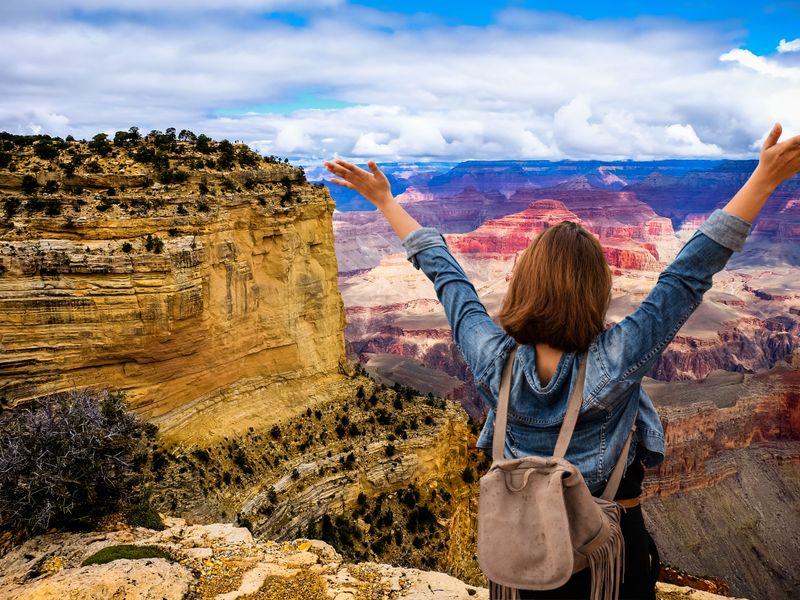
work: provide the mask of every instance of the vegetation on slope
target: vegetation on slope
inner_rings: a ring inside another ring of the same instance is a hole
[[[262,431],[252,430],[240,437],[205,446],[161,448],[153,453],[152,470],[155,478],[154,501],[165,512],[208,523],[233,518],[261,538],[288,540],[301,537],[326,540],[349,560],[367,560],[442,571],[464,578],[479,571],[473,557],[474,535],[469,519],[458,520],[459,536],[452,531],[459,506],[467,518],[477,495],[478,479],[490,463],[474,445],[477,426],[457,405],[399,384],[390,387],[376,382],[357,364],[353,382],[353,400],[310,406],[304,413]],[[445,465],[440,472],[426,473],[422,481],[414,467],[417,452],[435,452],[442,431],[453,425],[454,414],[463,415],[464,424],[454,433],[463,456]],[[384,483],[375,485],[376,472]],[[454,542],[471,548],[453,548]]]
[[[0,132],[0,172],[7,172],[0,183],[2,208],[0,224],[12,224],[15,216],[62,217],[68,229],[86,207],[102,213],[117,212],[122,216],[147,216],[168,205],[168,192],[179,190],[184,200],[173,207],[176,215],[203,214],[212,210],[216,198],[233,193],[255,197],[262,206],[269,204],[277,193],[280,208],[292,204],[292,184],[307,184],[303,169],[290,165],[287,158],[260,155],[244,144],[213,140],[204,134],[197,135],[186,129],[177,134],[174,128],[142,134],[136,126],[126,131],[119,131],[112,137],[100,132],[90,140],[75,140],[71,135],[63,139],[46,135],[23,136]],[[156,241],[149,250],[157,252],[159,247]]]

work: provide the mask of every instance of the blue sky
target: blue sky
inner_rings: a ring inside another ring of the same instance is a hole
[[[302,165],[339,156],[363,162],[369,158],[386,161],[547,158],[733,158],[754,156],[763,135],[775,121],[782,121],[787,135],[800,131],[800,2],[460,2],[308,0],[41,0],[32,3],[0,3],[0,32],[10,58],[0,66],[0,130],[86,136],[136,125],[145,130],[172,126],[248,142],[264,153],[285,156]]]
[[[730,27],[740,29],[740,41],[756,53],[770,52],[776,46],[775,35],[789,23],[795,23],[795,34],[800,35],[800,2],[794,1],[761,2],[735,1],[667,1],[651,2],[620,0],[613,2],[552,0],[551,1],[479,2],[410,0],[406,2],[381,1],[357,2],[353,3],[385,11],[393,11],[407,14],[422,13],[433,13],[450,25],[484,26],[491,23],[498,8],[511,6],[536,10],[568,14],[589,20],[625,19],[648,17],[696,22],[728,23]]]

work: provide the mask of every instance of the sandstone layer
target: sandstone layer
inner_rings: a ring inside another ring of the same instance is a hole
[[[345,361],[343,303],[337,288],[337,267],[331,223],[334,202],[324,187],[308,184],[298,169],[282,163],[220,171],[205,169],[185,172],[183,183],[158,184],[147,169],[116,150],[99,167],[105,172],[65,174],[30,156],[27,165],[40,191],[23,194],[22,164],[16,173],[0,173],[0,197],[7,215],[0,228],[0,395],[3,407],[10,408],[34,397],[75,387],[102,385],[124,390],[138,412],[180,439],[220,437],[296,413],[343,384],[340,370]],[[49,214],[36,209],[37,201],[54,208]]]

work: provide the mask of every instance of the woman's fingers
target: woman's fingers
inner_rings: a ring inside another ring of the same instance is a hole
[[[355,166],[348,162],[338,158],[336,159],[335,160],[336,164],[342,168],[349,171],[353,171],[355,168]]]
[[[334,179],[330,179],[331,182],[344,187],[351,189],[357,189],[352,184],[346,181]]]
[[[337,175],[345,179],[349,180],[353,180],[356,176],[351,172],[338,165],[329,165],[328,170]]]
[[[368,161],[368,166],[374,175],[378,178],[384,181],[388,181],[384,173],[380,170],[374,160]]]
[[[780,137],[782,131],[782,127],[780,123],[775,123],[769,134],[767,136],[762,146],[762,149],[765,150],[775,145]]]

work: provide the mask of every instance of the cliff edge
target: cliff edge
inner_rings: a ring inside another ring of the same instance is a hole
[[[324,186],[307,183],[303,171],[273,157],[262,157],[245,146],[171,130],[141,136],[134,127],[111,140],[101,133],[89,142],[0,134],[0,347],[0,402],[5,409],[44,394],[98,384],[123,390],[138,412],[175,440],[208,441],[291,417],[342,386],[344,311],[338,288],[331,217],[335,204]]]

